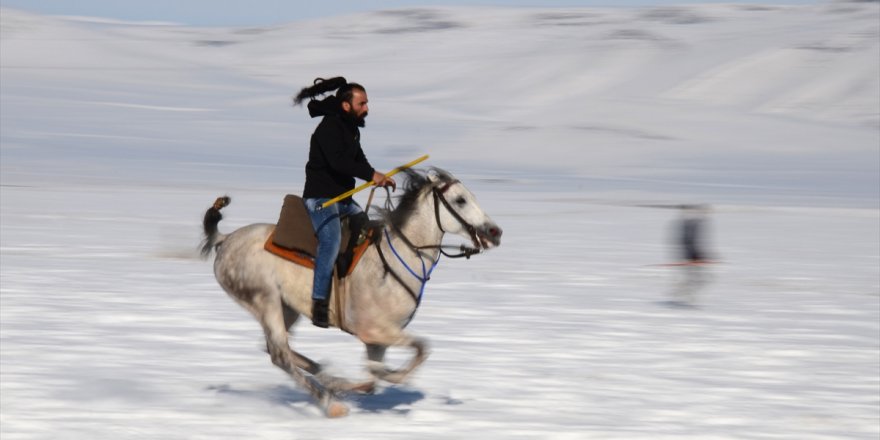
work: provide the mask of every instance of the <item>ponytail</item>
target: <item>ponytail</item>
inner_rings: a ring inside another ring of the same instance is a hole
[[[310,87],[303,88],[294,98],[293,101],[294,105],[300,105],[303,100],[314,98],[323,94],[329,92],[342,88],[348,88],[349,85],[344,77],[336,77],[328,79],[318,78],[314,79],[314,84]]]

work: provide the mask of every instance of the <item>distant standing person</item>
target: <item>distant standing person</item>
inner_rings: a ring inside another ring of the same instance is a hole
[[[307,106],[311,117],[323,117],[311,137],[309,158],[305,168],[306,176],[303,197],[318,239],[317,253],[314,267],[312,320],[314,325],[325,328],[329,326],[328,317],[329,296],[332,285],[333,267],[341,245],[341,217],[359,214],[363,211],[351,196],[325,208],[321,208],[324,203],[354,188],[356,178],[368,181],[372,180],[376,186],[395,188],[396,181],[371,167],[361,147],[359,127],[364,127],[369,108],[367,92],[360,84],[347,82],[342,76],[328,79],[317,78],[313,85],[302,89],[294,99],[296,105],[307,99],[311,99]],[[335,94],[319,100],[313,98],[335,90]]]
[[[677,239],[677,245],[680,255],[683,272],[681,281],[673,293],[676,298],[692,303],[696,298],[696,293],[707,283],[707,276],[704,265],[710,262],[705,243],[709,209],[709,205],[682,205],[680,209],[682,213],[678,228]]]
[[[707,261],[703,240],[703,236],[708,208],[703,205],[682,205],[683,214],[681,222],[680,235],[680,248],[684,262],[688,264],[700,264]]]

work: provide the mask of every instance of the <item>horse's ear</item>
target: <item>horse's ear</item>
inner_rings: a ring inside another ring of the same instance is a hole
[[[431,168],[427,171],[426,176],[427,180],[433,185],[435,186],[442,181],[442,176],[440,172],[435,168]]]

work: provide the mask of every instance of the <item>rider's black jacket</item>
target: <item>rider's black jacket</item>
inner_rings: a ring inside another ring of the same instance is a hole
[[[315,100],[309,102],[308,107],[311,117],[324,116],[311,137],[309,159],[306,165],[306,179],[302,198],[333,198],[355,187],[355,176],[367,182],[371,180],[375,171],[366,158],[359,142],[360,136],[359,128],[364,126],[363,120],[344,112],[336,96],[331,96],[319,101]]]

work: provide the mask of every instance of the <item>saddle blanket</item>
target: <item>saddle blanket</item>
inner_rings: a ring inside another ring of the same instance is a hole
[[[287,194],[285,198],[276,228],[265,242],[264,249],[275,255],[310,269],[314,269],[314,257],[317,252],[317,239],[309,215],[302,198],[295,195]],[[368,228],[365,232],[361,232],[366,221],[366,214],[361,217],[348,217],[342,219],[342,245],[337,260],[337,273],[342,277],[350,274],[366,250],[372,242],[373,228]]]

